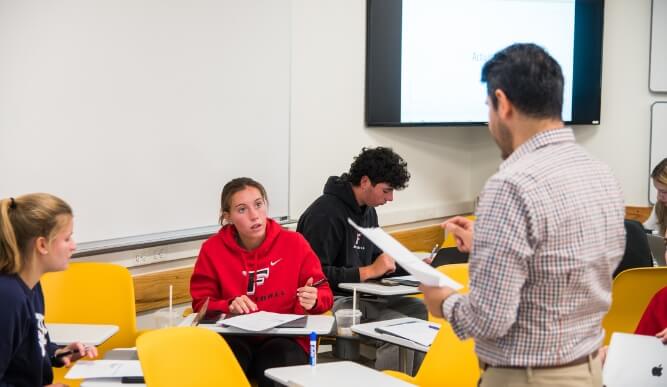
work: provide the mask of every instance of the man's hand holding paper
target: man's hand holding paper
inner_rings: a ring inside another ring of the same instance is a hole
[[[402,267],[424,285],[440,287],[447,286],[457,290],[462,288],[462,285],[458,283],[432,267],[421,260],[396,240],[380,228],[366,228],[358,226],[349,218],[348,222],[361,233],[391,257]]]

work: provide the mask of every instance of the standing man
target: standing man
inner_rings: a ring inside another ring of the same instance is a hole
[[[475,223],[458,216],[442,224],[456,238],[459,249],[470,252],[470,291],[468,295],[458,294],[450,288],[422,287],[429,311],[448,320],[459,338],[472,337],[483,371],[480,386],[601,386],[601,363],[598,354],[604,335],[601,322],[610,305],[612,273],[619,263],[624,251],[624,203],[620,188],[608,167],[594,159],[576,144],[572,130],[565,127],[561,119],[563,92],[563,77],[559,64],[540,47],[532,44],[514,44],[495,54],[482,68],[482,82],[486,82],[490,132],[501,151],[503,161],[497,173],[488,180],[481,195]]]
[[[344,282],[359,282],[379,278],[396,270],[395,262],[389,255],[385,254],[348,223],[348,217],[361,227],[378,227],[378,220],[375,208],[393,200],[393,192],[406,187],[410,177],[406,162],[390,148],[377,147],[375,148],[364,148],[351,165],[348,173],[329,177],[322,195],[309,206],[299,219],[297,229],[309,242],[321,261],[323,270],[335,295],[333,310],[344,308],[351,308],[352,300],[349,293],[338,288],[338,284]],[[371,301],[362,298],[358,305],[364,321],[384,320],[408,316],[427,319],[426,309],[421,300],[408,297],[395,297]],[[398,346],[386,344],[379,347],[376,353],[376,369],[398,369]],[[408,359],[408,372],[420,362],[421,358],[418,354],[413,367],[411,355]]]

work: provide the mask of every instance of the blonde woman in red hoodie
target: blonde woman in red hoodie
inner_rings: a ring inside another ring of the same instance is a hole
[[[278,223],[267,217],[267,196],[264,187],[251,178],[236,178],[225,184],[221,196],[220,231],[203,244],[192,275],[190,287],[194,310],[198,310],[209,297],[208,310],[217,310],[225,313],[242,314],[260,311],[300,314],[320,314],[330,309],[333,301],[331,289],[326,281],[318,258],[301,234],[283,229]],[[260,387],[275,385],[263,375],[266,368],[308,363],[308,342],[306,337],[246,336],[226,336],[226,340],[246,374],[258,380]],[[318,282],[322,284],[317,287],[309,286]]]

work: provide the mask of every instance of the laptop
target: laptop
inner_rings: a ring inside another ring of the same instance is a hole
[[[664,238],[659,235],[653,235],[649,234],[647,237],[650,249],[654,259],[658,266],[667,266],[667,262],[665,260],[665,251],[666,251]]]
[[[667,347],[657,337],[613,332],[603,370],[603,384],[607,387],[667,387]]]

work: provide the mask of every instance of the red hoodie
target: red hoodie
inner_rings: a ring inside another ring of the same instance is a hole
[[[636,334],[655,336],[658,333],[667,328],[667,287],[664,287],[653,296],[645,310],[641,319],[635,331]]]
[[[304,286],[309,278],[313,277],[313,282],[325,278],[318,258],[302,235],[285,229],[271,219],[266,220],[266,237],[260,246],[251,251],[244,250],[236,241],[237,231],[233,225],[224,225],[217,234],[209,238],[202,246],[190,282],[193,309],[198,310],[209,296],[208,310],[218,310],[229,314],[229,303],[237,297],[245,294],[256,303],[258,310],[281,313],[305,314],[305,310],[299,303],[297,297],[297,288]],[[333,295],[327,282],[318,287],[317,303],[308,313],[319,314],[331,309],[333,302]],[[296,339],[306,353],[309,350],[307,337]]]

